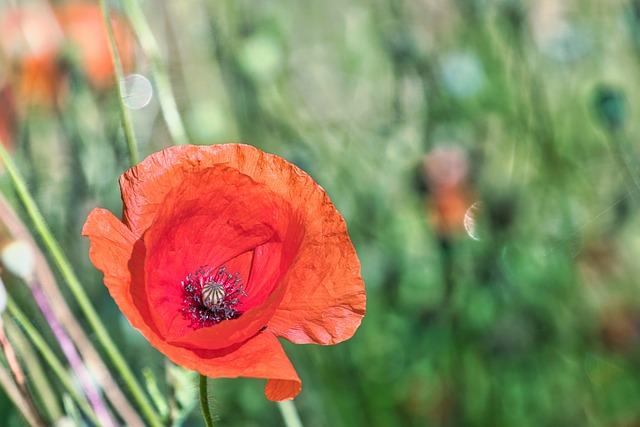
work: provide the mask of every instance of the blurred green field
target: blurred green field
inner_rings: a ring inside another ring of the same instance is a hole
[[[304,385],[295,403],[304,426],[558,426],[627,427],[640,425],[640,214],[639,110],[640,106],[640,1],[456,0],[317,2],[190,0],[140,3],[155,39],[173,92],[132,88],[130,98],[152,95],[148,105],[131,111],[141,158],[174,143],[162,112],[162,96],[175,99],[191,144],[243,142],[281,156],[303,168],[323,186],[346,221],[360,259],[367,292],[367,314],[353,339],[332,347],[283,344]],[[44,215],[135,373],[150,367],[163,393],[166,386],[165,360],[121,315],[88,258],[88,241],[79,234],[90,209],[97,206],[122,211],[117,179],[130,166],[114,88],[97,91],[72,67],[67,94],[57,110],[28,105],[18,111],[11,151]],[[278,426],[283,424],[277,405],[264,398],[262,380],[219,379],[211,382],[212,406],[219,426]],[[154,82],[148,48],[136,44],[134,72]],[[195,381],[182,390],[195,407],[184,426],[201,424]],[[10,426],[22,424],[5,396],[0,397],[0,417]],[[4,278],[10,292],[28,312],[33,305],[11,278]],[[2,193],[20,208],[6,173],[0,179]],[[472,236],[463,225],[464,214],[477,201]],[[3,55],[0,72],[9,75],[11,59]],[[459,174],[454,186],[439,183]]]

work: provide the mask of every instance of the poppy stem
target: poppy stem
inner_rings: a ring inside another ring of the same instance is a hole
[[[139,162],[135,134],[130,113],[123,100],[125,90],[122,86],[124,82],[124,73],[122,63],[118,49],[116,39],[110,17],[110,12],[108,4],[106,0],[100,0],[100,5],[109,40],[110,51],[114,67],[114,73],[116,81],[115,87],[118,98],[122,123],[131,163],[133,167]]]
[[[18,361],[14,350],[5,333],[2,319],[0,317],[0,346],[4,354],[7,364],[20,393],[25,403],[33,423],[32,425],[45,427],[48,424],[43,420],[41,415],[33,400],[32,396],[27,387],[24,374]]]
[[[278,401],[277,404],[283,419],[286,427],[303,427],[302,423],[294,403],[292,400],[287,400],[285,401]]]
[[[79,382],[80,387],[84,392],[88,400],[100,422],[100,425],[107,426],[115,426],[113,420],[104,402],[96,385],[90,375],[84,362],[81,358],[74,344],[67,334],[56,316],[39,283],[32,278],[28,283],[30,289],[37,304],[50,327],[56,340],[57,340],[71,368],[75,373]]]
[[[25,369],[25,373],[33,399],[39,406],[44,419],[49,420],[57,420],[63,416],[63,410],[56,397],[57,393],[45,372],[45,368],[42,363],[37,353],[33,351],[32,343],[28,339],[13,318],[9,319],[5,318],[4,323],[7,336],[16,351],[16,354],[21,364]]]
[[[31,426],[36,425],[35,418],[30,411],[30,408],[14,381],[11,375],[4,365],[0,365],[0,385],[9,398],[20,412],[21,412],[27,422]]]
[[[83,412],[91,421],[97,425],[98,421],[91,407],[85,399],[81,397],[76,386],[72,383],[66,370],[58,358],[56,358],[55,353],[49,346],[33,324],[27,317],[18,307],[11,297],[9,297],[7,306],[10,314],[22,328],[24,332],[39,352],[50,369],[56,375],[67,392]]]
[[[176,103],[172,88],[164,65],[161,59],[160,50],[143,12],[140,7],[137,1],[127,0],[123,0],[122,4],[127,17],[130,21],[142,48],[148,59],[152,76],[156,87],[159,104],[172,140],[175,145],[182,145],[188,143],[188,137]]]
[[[127,363],[108,333],[69,262],[41,214],[14,162],[4,147],[0,143],[0,159],[3,163],[16,192],[33,224],[77,302],[79,306],[106,352],[142,411],[149,424],[155,427],[162,427],[162,422]]]
[[[35,253],[36,262],[35,267],[36,277],[45,294],[55,308],[56,314],[85,361],[96,376],[96,380],[102,387],[113,408],[117,410],[125,425],[140,426],[144,423],[114,379],[105,363],[86,334],[68,305],[56,282],[54,276],[44,255],[33,239],[29,231],[0,192],[0,215],[1,221],[0,228],[3,226],[7,228],[10,239],[23,240],[29,243]],[[29,329],[36,330],[29,321],[22,320],[23,328],[27,335],[49,364],[55,370],[53,364],[48,360],[54,353],[41,337],[29,332]],[[56,372],[67,389],[86,413],[83,404],[88,407],[87,402],[78,398],[74,394],[76,387],[70,385],[67,373],[58,361],[60,375]],[[91,414],[93,424],[98,424],[95,415]],[[19,319],[17,314],[11,315]],[[40,346],[36,340],[40,338]],[[21,319],[26,319],[23,314]]]
[[[203,375],[200,375],[199,385],[200,395],[200,402],[202,413],[206,427],[214,427],[214,425],[211,414],[209,406],[207,386],[207,377]]]

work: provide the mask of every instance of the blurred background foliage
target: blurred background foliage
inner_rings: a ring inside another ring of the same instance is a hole
[[[361,261],[368,295],[368,313],[353,340],[331,347],[284,345],[303,382],[303,392],[295,401],[304,426],[640,426],[640,272],[638,122],[640,91],[640,1],[615,0],[371,0],[307,2],[182,0],[140,3],[157,44],[174,94],[157,90],[151,55],[124,26],[120,41],[128,79],[125,91],[142,157],[173,144],[159,104],[163,96],[173,96],[192,144],[208,144],[241,141],[286,158],[307,171],[325,188],[346,220]],[[165,360],[123,319],[88,259],[88,242],[80,236],[81,227],[93,206],[121,211],[117,179],[129,166],[112,74],[99,78],[81,61],[86,52],[69,34],[52,52],[43,91],[26,82],[28,47],[11,42],[6,18],[2,29],[0,133],[27,179],[31,191],[108,327],[136,373],[150,367],[163,394],[171,377],[165,374]],[[213,410],[223,426],[281,426],[277,405],[264,399],[261,380],[219,379],[212,382]],[[64,2],[2,0],[1,18],[22,7],[50,11]],[[35,24],[20,31],[49,42],[59,36],[38,33],[47,26]],[[0,420],[17,419],[6,398],[0,398]],[[15,200],[7,176],[0,178],[5,197]],[[196,408],[184,425],[198,425],[201,416]],[[21,290],[6,277],[9,292],[20,300]],[[196,405],[195,385],[183,389]],[[23,296],[19,304],[29,311],[30,299]]]

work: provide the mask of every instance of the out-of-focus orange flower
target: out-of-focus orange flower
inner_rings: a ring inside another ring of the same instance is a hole
[[[6,8],[2,12],[2,18],[0,22],[0,43],[3,53],[11,67],[9,74],[16,90],[16,97],[19,101],[28,103],[33,102],[52,107],[60,90],[64,72],[57,62],[57,56],[63,45],[63,35],[53,11],[47,6],[30,4],[16,8]]]
[[[469,166],[466,152],[460,147],[456,145],[442,145],[435,148],[423,158],[420,171],[421,178],[429,191],[429,196],[426,200],[426,206],[428,218],[436,234],[442,238],[448,238],[465,231],[465,217],[474,202],[474,194],[468,182]]]
[[[122,222],[105,209],[93,209],[82,231],[91,241],[90,257],[94,265],[105,274],[104,282],[123,314],[159,350],[177,364],[210,377],[245,377],[268,378],[265,393],[270,400],[292,399],[300,392],[301,382],[277,339],[281,337],[296,343],[334,344],[350,338],[358,327],[365,312],[365,293],[358,260],[343,219],[320,186],[302,170],[282,159],[246,145],[173,146],[149,157],[121,177],[120,183],[124,205]]]
[[[89,82],[97,89],[102,89],[113,80],[113,68],[106,30],[98,3],[74,2],[51,6],[45,3],[3,9],[0,21],[0,43],[3,55],[11,66],[11,72],[17,92],[17,99],[24,103],[34,103],[50,107],[58,101],[66,89],[66,81],[68,66],[63,59],[63,52],[71,52],[74,60]],[[121,57],[126,68],[130,67],[133,61],[132,35],[121,16],[114,12],[111,17]]]
[[[0,28],[0,45],[5,55],[10,59],[17,60],[32,57],[45,57],[59,50],[63,42],[63,36],[54,13],[48,4],[41,4],[31,3],[17,7],[5,7],[2,12],[2,16]]]
[[[457,188],[450,191],[439,194],[428,201],[427,207],[429,214],[429,219],[435,231],[438,236],[453,236],[465,231],[465,219],[467,214],[473,203],[473,199],[469,191],[464,188]]]
[[[100,8],[98,3],[76,2],[78,3],[63,3],[55,12],[70,47],[76,51],[78,63],[90,82],[98,88],[102,88],[112,83],[114,73],[113,62],[111,57],[108,36]],[[111,11],[111,20],[120,56],[125,70],[130,69],[133,63],[133,36],[123,17]]]

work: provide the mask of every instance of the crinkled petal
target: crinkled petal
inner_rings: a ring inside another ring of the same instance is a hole
[[[348,235],[345,223],[322,188],[306,173],[281,158],[242,144],[227,144],[208,147],[194,146],[173,147],[153,155],[123,175],[120,182],[125,206],[123,213],[124,220],[136,234],[142,234],[151,224],[166,195],[188,175],[219,164],[234,168],[289,201],[293,209],[301,212],[305,236],[300,246],[300,251],[285,280],[287,291],[282,302],[268,325],[273,333],[296,343],[333,344],[351,337],[359,325],[365,311],[365,298],[364,285],[360,276],[360,265]]]
[[[275,334],[296,343],[334,344],[350,338],[360,324],[365,312],[366,297],[363,282],[360,275],[360,264],[353,246],[347,233],[345,222],[325,194],[313,189],[307,198],[307,209],[317,214],[313,219],[305,223],[306,234],[297,259],[290,271],[288,278],[288,291],[270,323]]]

